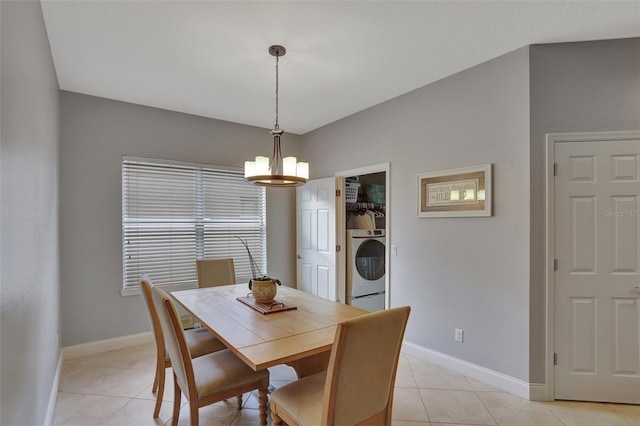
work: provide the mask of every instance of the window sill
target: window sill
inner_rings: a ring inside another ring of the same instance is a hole
[[[173,291],[182,290],[193,289],[197,288],[197,283],[191,283],[189,284],[178,284],[158,285],[158,287],[165,291],[169,292]],[[124,288],[120,291],[121,296],[127,296],[140,295],[141,291],[139,285],[134,287],[130,287]]]

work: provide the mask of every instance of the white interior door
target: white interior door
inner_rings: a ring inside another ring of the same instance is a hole
[[[555,252],[557,260],[557,271],[555,275],[555,348],[557,363],[554,373],[555,399],[640,403],[640,277],[639,273],[640,251],[639,195],[640,191],[640,140],[590,141],[581,142],[558,142],[554,144],[557,173],[555,180]]]
[[[330,178],[311,180],[304,185],[297,188],[297,277],[298,289],[332,300],[336,300],[336,218],[335,211],[336,187],[335,178]]]

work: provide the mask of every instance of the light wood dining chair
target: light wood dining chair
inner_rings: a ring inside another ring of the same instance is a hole
[[[234,262],[233,258],[226,258],[222,259],[210,259],[196,260],[198,283],[199,288],[219,286],[223,285],[236,284],[236,279],[235,275]]]
[[[155,286],[152,290],[153,302],[159,315],[160,322],[165,338],[167,351],[172,362],[174,385],[174,399],[172,425],[177,425],[180,409],[182,392],[186,397],[189,403],[190,419],[190,425],[199,425],[199,408],[221,401],[234,396],[238,396],[238,410],[242,408],[242,394],[258,389],[259,399],[259,424],[263,426],[267,425],[267,393],[269,385],[269,370],[254,371],[228,349],[215,352],[196,358],[192,359],[186,342],[185,333],[181,326],[180,319],[174,304],[169,295]]]
[[[392,406],[396,371],[403,337],[411,307],[401,307],[393,309],[366,314],[339,324],[333,345],[327,371],[306,377],[281,387],[271,394],[271,409],[273,425],[277,425],[283,420],[289,425],[391,425]]]
[[[153,418],[157,418],[160,410],[164,394],[165,378],[165,369],[172,366],[171,361],[165,347],[165,342],[163,333],[161,328],[157,311],[152,300],[152,290],[153,284],[148,274],[143,274],[140,279],[140,286],[151,327],[156,345],[156,367],[155,378],[152,391],[156,392],[156,401]],[[185,339],[189,348],[189,352],[192,357],[197,357],[220,350],[226,349],[225,345],[205,328],[185,330]]]

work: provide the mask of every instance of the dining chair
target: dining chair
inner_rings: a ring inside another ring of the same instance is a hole
[[[289,425],[391,425],[392,406],[396,371],[404,332],[411,308],[407,306],[363,315],[339,324],[332,348],[327,371],[306,377],[286,385],[274,391],[271,395],[272,424],[276,425],[284,421]]]
[[[210,259],[196,260],[198,282],[198,286],[201,288],[232,284],[236,284],[236,279],[235,275],[234,262],[233,258],[226,258],[222,259]]]
[[[259,424],[263,426],[267,425],[267,393],[269,385],[269,370],[254,371],[232,352],[227,349],[215,352],[192,359],[186,342],[185,333],[181,326],[180,319],[174,304],[169,295],[157,287],[152,287],[152,299],[158,313],[161,327],[164,333],[167,351],[172,362],[174,385],[174,399],[172,425],[177,425],[180,409],[182,392],[189,403],[190,425],[199,425],[199,408],[221,401],[234,396],[238,396],[238,411],[242,408],[242,394],[258,389],[259,413]]]
[[[152,300],[152,290],[153,284],[148,274],[143,274],[140,279],[140,286],[144,301],[146,310],[150,321],[156,346],[156,369],[154,383],[152,389],[156,394],[156,401],[153,418],[157,418],[160,410],[163,398],[165,382],[165,369],[172,366],[171,361],[165,348],[165,339],[161,328],[157,311]],[[192,357],[198,357],[213,352],[226,349],[225,345],[206,329],[202,328],[185,330],[185,339],[189,348],[189,352]]]

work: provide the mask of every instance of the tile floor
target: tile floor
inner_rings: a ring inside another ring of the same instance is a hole
[[[528,401],[410,356],[403,354],[398,368],[393,413],[393,426],[456,425],[510,425],[514,426],[535,425],[640,425],[640,406],[569,402],[558,401],[550,403]],[[170,424],[172,407],[173,387],[170,369],[167,370],[167,386],[159,419],[152,419],[155,397],[150,390],[153,380],[155,356],[153,344],[147,344],[129,348],[65,360],[63,366],[54,420],[54,425],[159,425]],[[222,426],[258,425],[257,396],[255,392],[244,396],[244,408],[237,412],[235,399],[200,409],[200,424]],[[280,366],[270,369],[272,385],[276,388],[296,379],[295,373],[289,366]],[[179,425],[189,425],[189,415],[184,396]]]

